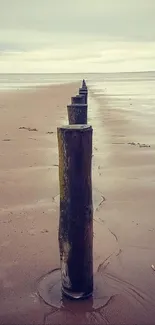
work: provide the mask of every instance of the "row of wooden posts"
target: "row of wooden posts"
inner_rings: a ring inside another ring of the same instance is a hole
[[[71,104],[67,106],[68,116],[68,120],[70,125],[77,124],[87,124],[87,102],[88,92],[86,84],[84,80],[83,81],[82,86],[79,90],[79,95],[75,96],[71,98]]]
[[[87,117],[88,105],[87,101],[88,95],[88,90],[85,80],[82,81],[82,86],[79,90],[79,94],[71,98],[71,104],[67,106],[68,117],[69,125],[57,128],[59,159],[59,170],[60,200],[59,237],[60,262],[62,290],[63,294],[72,299],[82,299],[91,296],[93,292],[93,215],[92,192],[91,166],[92,154],[92,127],[87,124]]]

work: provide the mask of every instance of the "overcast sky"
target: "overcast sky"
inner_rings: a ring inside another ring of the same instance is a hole
[[[103,72],[155,70],[155,0],[0,0],[0,72]]]

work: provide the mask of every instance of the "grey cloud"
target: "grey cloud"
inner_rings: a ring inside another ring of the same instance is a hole
[[[155,63],[155,21],[154,17],[155,9],[155,0],[0,0],[0,71],[32,71],[53,71],[58,72],[71,71],[98,71],[138,69],[154,69]]]
[[[35,31],[54,33],[71,33],[90,34],[93,36],[99,35],[102,37],[107,36],[129,40],[133,39],[150,41],[155,39],[155,22],[154,18],[155,8],[155,0],[107,0],[80,0],[76,1],[70,0],[59,0],[55,1],[51,0],[27,0],[23,1],[19,0],[0,0],[0,6],[2,10],[0,12],[0,29],[23,29],[30,30],[33,36],[35,37]]]

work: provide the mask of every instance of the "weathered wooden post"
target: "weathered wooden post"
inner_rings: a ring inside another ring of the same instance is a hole
[[[87,104],[87,101],[88,93],[87,89],[81,88],[79,88],[79,95],[83,95],[85,98],[85,104]]]
[[[86,81],[83,79],[82,84],[82,88],[87,89]]]
[[[87,125],[72,125],[57,128],[59,156],[59,171],[60,193],[60,209],[59,232],[59,243],[61,268],[62,292],[67,296],[73,299],[81,299],[92,295],[93,289],[93,217],[92,194],[91,166],[92,152],[92,127]]]
[[[85,99],[83,95],[77,95],[73,97],[71,97],[71,104],[85,104]]]
[[[72,105],[67,105],[67,109],[68,115],[69,124],[87,124],[87,105],[85,104],[70,104]],[[84,101],[84,98],[83,99]]]

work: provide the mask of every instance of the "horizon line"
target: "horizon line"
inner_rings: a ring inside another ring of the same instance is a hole
[[[60,75],[65,74],[80,74],[78,75],[85,74],[115,74],[122,73],[120,74],[133,73],[146,73],[155,72],[155,70],[142,70],[138,71],[125,71],[109,72],[0,72],[0,75],[5,74],[10,74],[8,75],[15,74],[62,74]]]

